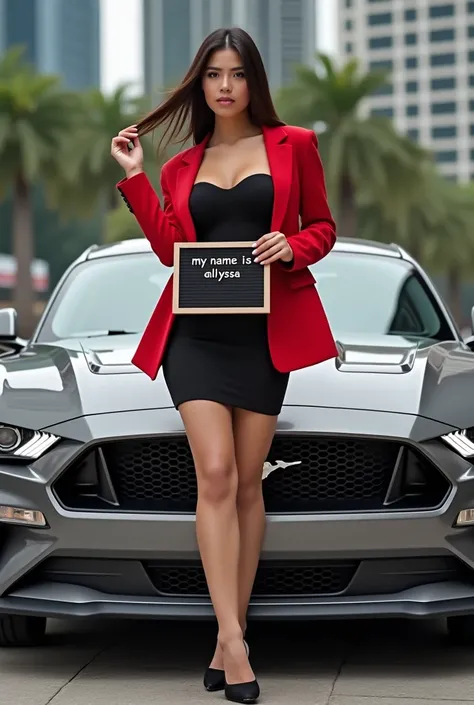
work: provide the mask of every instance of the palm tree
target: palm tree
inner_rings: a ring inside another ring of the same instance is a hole
[[[411,203],[402,221],[398,222],[388,218],[377,204],[372,204],[360,211],[361,234],[365,237],[386,242],[397,242],[434,274],[447,275],[447,300],[454,317],[460,325],[462,321],[461,286],[463,276],[471,274],[474,266],[474,233],[471,226],[474,221],[474,201],[472,189],[455,184],[444,179],[434,167],[425,165],[421,182],[424,187],[416,202]]]
[[[128,211],[123,212],[121,198],[115,184],[124,177],[123,170],[110,154],[111,138],[127,125],[135,123],[149,108],[146,96],[131,97],[130,84],[122,84],[109,96],[96,89],[86,92],[82,96],[85,119],[66,147],[69,166],[69,177],[60,184],[56,194],[58,207],[72,216],[81,216],[93,214],[99,209],[103,217],[103,241],[109,241],[124,237],[131,237],[133,232],[138,236],[142,234],[140,229]],[[160,195],[159,172],[160,162],[157,160],[153,146],[154,139],[147,136],[141,140],[144,151],[145,167],[154,186]],[[169,156],[169,150],[160,157],[162,161]]]
[[[81,213],[93,213],[100,204],[105,211],[116,208],[119,204],[119,195],[114,185],[123,177],[123,171],[116,161],[111,158],[110,145],[112,137],[127,125],[135,122],[138,118],[143,99],[129,97],[129,84],[122,84],[109,97],[96,88],[81,94],[85,119],[66,147],[70,166],[69,178],[62,186],[58,196],[74,215],[78,209]],[[76,197],[77,192],[80,196],[78,201]]]
[[[398,133],[389,119],[376,116],[364,117],[359,113],[363,101],[387,83],[387,71],[373,71],[360,75],[356,59],[347,62],[339,71],[328,56],[318,53],[316,70],[306,66],[297,67],[295,82],[281,90],[276,101],[280,113],[286,121],[312,129],[319,123],[323,128],[317,133],[325,172],[329,199],[340,226],[341,234],[352,236],[357,232],[359,206],[380,202],[390,217],[399,218],[407,201],[415,197],[419,185],[418,166],[427,155],[422,149]]]
[[[32,66],[24,62],[22,49],[14,48],[9,51],[0,62],[0,197],[11,190],[13,199],[13,235],[12,251],[17,263],[17,274],[14,295],[14,302],[19,315],[19,330],[21,335],[30,336],[34,321],[33,307],[34,295],[31,277],[31,264],[34,257],[34,242],[32,200],[32,189],[38,184],[43,184],[47,193],[51,198],[55,182],[63,177],[67,164],[62,157],[62,148],[64,141],[75,128],[76,121],[79,117],[79,105],[77,95],[62,90],[59,77],[37,74]]]

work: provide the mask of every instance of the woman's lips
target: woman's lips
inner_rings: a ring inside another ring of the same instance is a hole
[[[223,105],[230,105],[234,103],[234,100],[229,98],[221,98],[223,99],[218,99],[217,103],[218,102]]]

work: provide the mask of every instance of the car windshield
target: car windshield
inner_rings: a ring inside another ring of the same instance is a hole
[[[453,339],[453,334],[434,298],[418,274],[408,262],[395,258],[376,255],[332,251],[325,259],[311,267],[317,281],[317,288],[328,316],[332,330],[337,338],[345,334],[368,335],[400,335],[412,338]],[[163,266],[152,252],[98,258],[77,265],[55,293],[54,298],[37,336],[38,342],[52,342],[63,338],[102,335],[118,333],[142,333],[171,273],[171,269]]]
[[[410,338],[429,338],[437,340],[453,339],[453,333],[434,296],[418,273],[410,263],[402,259],[380,255],[332,251],[328,256],[310,268],[317,281],[317,287],[332,329],[336,335],[352,334],[365,336],[372,335],[399,335]]]

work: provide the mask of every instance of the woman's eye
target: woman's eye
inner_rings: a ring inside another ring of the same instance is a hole
[[[237,72],[235,75],[239,78],[245,78],[245,76],[244,72]]]
[[[217,73],[215,72],[209,72],[208,74],[208,78],[215,78],[217,75]]]

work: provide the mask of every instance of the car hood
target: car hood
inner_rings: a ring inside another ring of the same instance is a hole
[[[368,337],[345,336],[338,340],[339,357],[292,373],[285,400],[285,406],[310,406],[355,409],[418,415],[461,428],[469,421],[473,426],[472,390],[474,386],[474,354],[458,342],[434,344],[430,341],[413,341],[392,336]],[[161,372],[154,382],[130,363],[138,342],[138,336],[114,336],[62,341],[58,344],[34,344],[17,356],[0,361],[0,411],[2,420],[32,428],[39,429],[85,415],[173,407]]]

